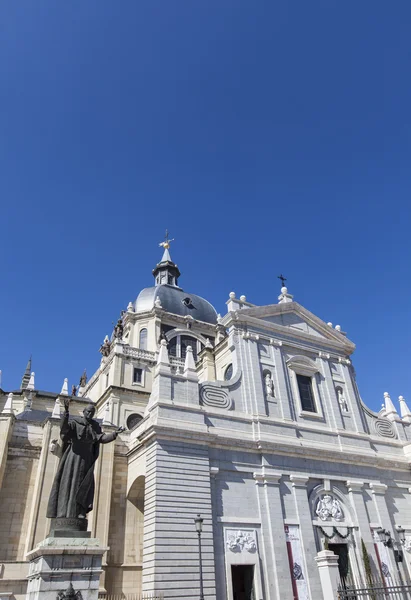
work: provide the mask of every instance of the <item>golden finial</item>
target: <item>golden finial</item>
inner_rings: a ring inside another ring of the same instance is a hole
[[[165,249],[169,249],[170,247],[170,243],[175,240],[173,239],[169,239],[169,234],[168,230],[166,230],[165,237],[164,241],[160,243],[159,242],[159,246],[164,248]]]

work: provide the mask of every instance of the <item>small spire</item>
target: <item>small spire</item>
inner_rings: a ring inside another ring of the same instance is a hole
[[[174,240],[169,238],[168,230],[166,230],[164,241],[160,242],[159,246],[164,248],[164,252],[161,261],[158,263],[153,271],[156,285],[167,285],[178,286],[178,279],[180,275],[180,272],[177,265],[172,261],[169,250],[170,244]]]
[[[30,376],[32,365],[32,357],[30,356],[21,382],[20,389],[26,389],[28,385],[30,380]]]
[[[13,394],[11,393],[9,393],[4,407],[1,414],[12,415],[14,414],[13,409]]]
[[[162,339],[160,343],[160,348],[157,360],[157,365],[170,365],[168,352],[167,347],[167,343],[165,339]]]
[[[196,367],[194,359],[192,347],[190,345],[186,347],[186,352],[184,368],[184,376],[192,380],[198,381],[198,376],[196,371]]]
[[[398,413],[392,401],[388,392],[384,392],[385,405],[386,413],[385,417],[392,421],[397,417],[398,417]]]
[[[61,407],[59,397],[56,397],[55,402],[52,413],[52,417],[60,419],[61,413]],[[67,387],[67,379],[64,380],[63,389],[65,384]]]
[[[399,396],[400,408],[400,413],[402,420],[406,422],[411,423],[411,412],[403,396]]]
[[[61,395],[68,395],[68,378],[65,378],[64,380],[60,394]]]
[[[35,374],[33,371],[30,376],[29,382],[27,386],[26,385],[26,389],[30,390],[34,390],[35,388]]]

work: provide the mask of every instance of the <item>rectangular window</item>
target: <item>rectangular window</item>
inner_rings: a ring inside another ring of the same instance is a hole
[[[137,384],[141,384],[142,382],[142,376],[143,372],[141,368],[134,368],[133,373],[133,383]]]
[[[297,380],[302,410],[308,412],[317,412],[316,410],[314,397],[312,385],[312,378],[307,376],[297,374]]]

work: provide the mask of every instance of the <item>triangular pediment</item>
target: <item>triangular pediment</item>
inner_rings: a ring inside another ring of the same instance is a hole
[[[254,325],[262,329],[267,326],[270,329],[274,328],[284,332],[288,330],[290,334],[317,339],[318,342],[327,341],[344,348],[347,353],[353,352],[356,346],[343,334],[330,326],[308,310],[296,302],[287,302],[289,303],[276,304],[258,307],[245,308],[237,313],[241,320],[248,320],[252,321]]]

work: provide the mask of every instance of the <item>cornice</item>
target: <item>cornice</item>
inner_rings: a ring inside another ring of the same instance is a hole
[[[257,328],[272,331],[282,335],[288,338],[292,337],[297,339],[308,340],[312,343],[318,340],[310,334],[292,328],[267,321],[263,318],[291,312],[296,313],[303,317],[307,322],[323,333],[324,338],[318,338],[319,345],[329,346],[335,349],[339,349],[341,354],[350,355],[355,349],[355,344],[343,335],[330,327],[312,313],[297,303],[293,302],[280,305],[271,305],[260,307],[243,309],[239,311],[231,311],[224,316],[222,322],[225,327],[235,326],[241,323],[253,325]]]
[[[279,441],[255,440],[251,436],[239,438],[227,435],[227,429],[222,436],[217,432],[184,429],[168,425],[163,422],[159,424],[151,422],[148,429],[139,434],[138,440],[130,450],[130,454],[140,448],[140,444],[144,444],[157,438],[208,446],[214,448],[238,450],[246,450],[251,453],[261,454],[266,453],[287,456],[294,456],[308,460],[323,461],[350,465],[355,464],[380,469],[390,469],[405,472],[409,472],[409,465],[406,460],[402,461],[395,458],[376,457],[374,452],[358,454],[358,450],[345,447],[343,451],[325,447],[318,444],[308,444],[300,445],[285,439]]]

